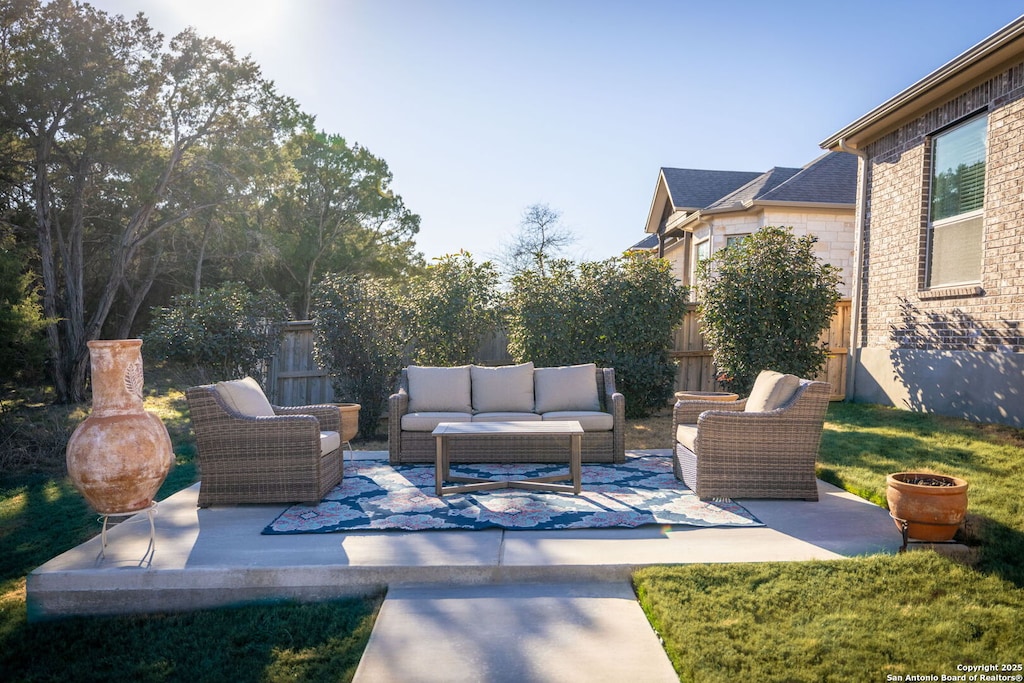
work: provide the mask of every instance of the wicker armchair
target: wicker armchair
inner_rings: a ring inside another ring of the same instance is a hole
[[[826,411],[830,396],[830,384],[785,376],[791,378],[796,386],[776,408],[752,413],[747,409],[749,398],[731,402],[699,401],[684,400],[676,403],[673,414],[674,460],[675,475],[702,499],[725,498],[770,498],[818,500],[815,466]]]
[[[343,457],[340,440],[340,413],[337,406],[321,405],[294,407],[267,406],[273,415],[254,416],[240,412],[226,401],[215,384],[187,388],[186,395],[197,442],[201,481],[198,505],[281,503],[301,502],[316,503],[343,478]]]

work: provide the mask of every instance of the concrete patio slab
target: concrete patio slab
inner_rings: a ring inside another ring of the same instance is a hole
[[[507,584],[492,586],[409,586],[390,589],[354,678],[354,683],[484,681],[491,683],[527,683],[535,681],[583,681],[590,683],[632,681],[676,683],[679,679],[638,604],[628,583],[584,583],[580,584]]]
[[[196,509],[198,484],[160,502],[156,519],[155,547],[149,548],[149,524],[142,514],[110,529],[105,554],[98,536],[42,565],[27,577],[27,599],[30,618],[82,614],[185,610],[256,600],[286,598],[310,600],[366,593],[407,585],[468,586],[536,583],[627,582],[635,567],[658,564],[783,561],[837,558],[897,550],[902,539],[885,510],[819,481],[820,501],[739,501],[767,525],[760,528],[651,527],[565,531],[486,531],[366,532],[263,536],[259,532],[284,509],[283,504]],[[384,457],[383,452],[363,453],[359,457]]]

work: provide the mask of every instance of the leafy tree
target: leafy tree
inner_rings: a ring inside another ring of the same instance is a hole
[[[267,362],[278,351],[288,310],[280,296],[269,288],[255,293],[242,283],[226,283],[219,288],[201,290],[200,295],[182,294],[173,298],[172,305],[157,310],[150,328],[143,337],[148,352],[156,358],[176,361],[198,369],[208,379],[218,381],[250,376],[265,384],[267,377]]]
[[[412,280],[410,297],[411,319],[415,337],[415,362],[426,365],[458,365],[472,362],[483,337],[497,327],[498,272],[490,261],[476,264],[470,254],[461,252],[439,258],[420,275]]]
[[[26,268],[25,250],[18,247],[12,231],[6,230],[0,225],[0,378],[26,380],[41,372],[46,356],[46,349],[43,333],[49,322],[43,317],[35,275]]]
[[[674,383],[675,365],[668,356],[672,331],[681,321],[685,308],[685,289],[677,284],[666,261],[634,255],[575,265],[563,260],[552,262],[548,277],[530,269],[516,276],[507,299],[509,338],[509,351],[518,362],[532,360],[540,366],[594,362],[601,366],[615,368],[618,388],[626,397],[626,407],[629,417],[640,417],[665,404]]]
[[[331,374],[336,397],[340,400],[360,403],[359,428],[361,433],[368,436],[375,434],[388,397],[407,358],[408,340],[405,327],[406,305],[394,282],[383,279],[329,274],[314,289],[313,309],[314,353],[317,364]]]
[[[742,394],[748,393],[758,373],[765,368],[809,378],[820,372],[829,355],[826,344],[819,344],[820,334],[829,324],[839,298],[837,287],[841,281],[838,268],[820,261],[814,253],[815,236],[796,237],[789,228],[768,226],[698,264],[696,287],[703,334],[713,355],[720,382],[728,389]]]
[[[576,238],[572,231],[560,224],[561,213],[546,204],[532,204],[523,211],[518,233],[503,247],[502,254],[499,258],[505,271],[511,275],[530,269],[535,270],[542,276],[547,275],[549,262],[556,258],[565,248],[575,242]]]
[[[44,315],[53,322],[46,332],[57,397],[63,401],[83,401],[88,354],[85,342],[99,337],[110,321],[111,311],[120,310],[116,333],[124,335],[158,273],[172,229],[214,204],[230,201],[247,190],[252,176],[252,159],[273,145],[279,131],[295,124],[299,118],[293,101],[279,97],[251,60],[236,57],[230,45],[186,31],[173,38],[164,52],[162,36],[153,32],[142,15],[129,21],[67,0],[0,0],[0,130],[15,131],[19,145],[9,147],[29,169],[27,181],[39,252]],[[198,183],[217,189],[200,200],[188,194]]]
[[[414,258],[412,237],[419,231],[419,217],[406,209],[401,197],[388,190],[392,177],[386,163],[361,146],[347,144],[343,137],[306,129],[287,142],[285,150],[291,161],[293,174],[279,185],[261,213],[266,235],[272,242],[276,267],[282,276],[275,281],[281,294],[295,292],[297,317],[309,318],[312,289],[317,278],[325,273],[391,275],[403,271]]]

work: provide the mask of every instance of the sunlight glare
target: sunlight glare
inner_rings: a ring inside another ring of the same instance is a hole
[[[160,0],[165,10],[184,26],[193,26],[203,37],[214,37],[228,42],[249,41],[270,36],[278,27],[286,7],[286,0]]]

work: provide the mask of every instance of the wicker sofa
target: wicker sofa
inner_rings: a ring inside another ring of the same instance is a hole
[[[688,400],[678,401],[673,410],[674,466],[676,476],[702,499],[723,498],[769,498],[818,500],[815,464],[830,394],[830,384],[769,371],[760,372],[749,397],[731,402]]]
[[[201,508],[212,505],[292,502],[318,503],[327,492],[341,481],[343,476],[343,455],[340,436],[341,420],[339,407],[331,405],[288,407],[272,406],[255,380],[246,379],[192,387],[185,392],[196,437],[201,480],[198,504]]]
[[[620,463],[625,461],[625,398],[615,390],[615,374],[613,368],[598,368],[593,364],[536,369],[532,362],[515,365],[491,367],[469,365],[449,368],[411,366],[402,370],[398,390],[389,397],[389,459],[392,464],[435,462],[436,449],[432,430],[442,422],[573,420],[583,426],[582,457],[583,461]],[[465,438],[451,444],[451,462],[564,462],[566,446],[563,439],[513,436],[497,439],[492,436],[481,439]]]

